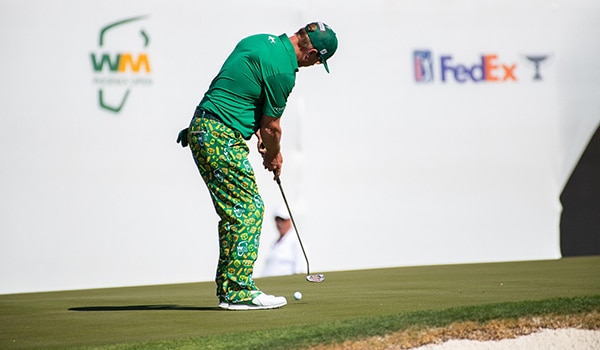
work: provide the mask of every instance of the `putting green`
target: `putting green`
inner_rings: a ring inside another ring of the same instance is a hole
[[[307,283],[302,275],[257,279],[257,285],[270,294],[285,295],[289,301],[287,306],[277,310],[232,312],[217,309],[213,282],[155,286],[5,295],[0,295],[0,349],[35,348],[105,347],[116,344],[129,344],[132,349],[145,342],[171,342],[165,349],[190,339],[222,335],[233,338],[245,332],[312,327],[325,327],[339,322],[394,315],[509,302],[532,301],[564,297],[600,296],[600,257],[582,257],[557,260],[499,263],[407,267],[325,273],[325,283]],[[292,296],[295,291],[302,291],[303,300],[295,301]]]

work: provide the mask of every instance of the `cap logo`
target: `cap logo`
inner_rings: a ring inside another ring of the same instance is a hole
[[[327,54],[328,50],[327,52],[327,49],[322,49],[320,52],[320,54],[324,55]]]
[[[318,22],[318,24],[321,32],[322,31],[326,31],[325,24],[322,22]]]

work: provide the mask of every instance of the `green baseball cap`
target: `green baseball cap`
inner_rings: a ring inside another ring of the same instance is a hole
[[[335,52],[338,46],[338,41],[335,33],[329,26],[324,23],[320,22],[314,22],[308,24],[305,28],[307,33],[313,46],[318,50],[320,59],[326,70],[329,74],[329,72],[327,61]],[[313,24],[317,26],[316,30],[312,31],[308,28]]]

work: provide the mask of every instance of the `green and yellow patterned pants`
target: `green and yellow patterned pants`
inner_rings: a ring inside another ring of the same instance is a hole
[[[252,273],[257,256],[264,212],[263,202],[259,194],[253,169],[247,157],[249,152],[247,144],[239,132],[233,130],[218,121],[204,117],[194,117],[189,128],[188,140],[194,159],[202,177],[208,188],[216,211],[220,218],[218,225],[220,252],[216,275],[217,295],[222,302],[250,300],[250,291],[258,290],[252,278]]]

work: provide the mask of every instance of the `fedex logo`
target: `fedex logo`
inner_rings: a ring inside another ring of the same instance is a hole
[[[519,81],[517,73],[517,63],[504,60],[497,54],[483,54],[471,62],[466,63],[455,59],[453,55],[448,54],[442,55],[436,60],[430,50],[415,50],[413,53],[414,77],[416,82],[421,83],[432,83],[435,75],[439,74],[439,78],[443,83],[454,82],[462,84],[470,82],[493,82],[502,83]],[[540,74],[540,63],[548,58],[548,55],[539,55],[537,56],[523,56],[529,61],[534,63],[535,73],[533,80],[542,80]]]
[[[496,82],[517,81],[515,74],[516,64],[512,63],[504,63],[499,60],[497,54],[490,54],[488,55],[482,55],[480,61],[472,65],[467,65],[454,62],[453,57],[449,55],[445,56],[441,56],[440,62],[441,66],[441,78],[444,83],[449,77],[453,77],[456,82],[463,83],[467,81],[481,82],[479,81]]]

